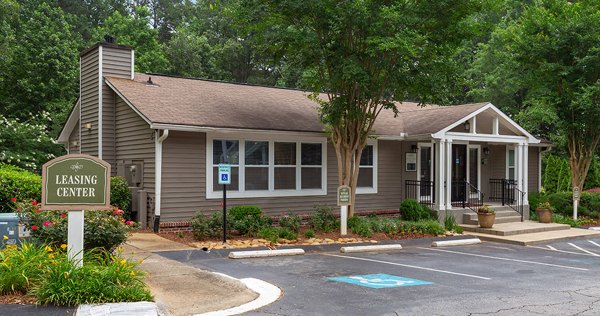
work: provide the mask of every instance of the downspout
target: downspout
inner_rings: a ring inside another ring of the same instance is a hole
[[[155,234],[159,232],[160,219],[161,209],[161,200],[162,178],[162,144],[169,134],[169,129],[164,129],[162,135],[160,135],[160,130],[156,130],[155,141],[155,200],[154,204],[155,208],[154,229]]]

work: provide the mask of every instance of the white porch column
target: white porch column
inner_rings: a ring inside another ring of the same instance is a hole
[[[519,143],[516,147],[515,159],[516,165],[516,170],[515,178],[517,181],[517,189],[523,191],[523,144]]]
[[[528,174],[528,156],[529,158],[528,149],[528,144],[526,143],[524,144],[523,145],[523,151],[522,149],[523,155],[522,163],[523,167],[522,169],[523,171],[523,177],[522,175],[523,183],[523,192],[525,192],[524,199],[524,204],[528,205],[528,189],[529,185]]]
[[[452,156],[452,140],[450,139],[446,141],[446,148],[445,152],[446,156],[445,163],[445,185],[446,185],[445,189],[446,193],[445,196],[446,210],[452,210],[451,200],[451,196],[452,174],[452,163],[453,165]]]
[[[439,211],[445,210],[445,194],[444,189],[445,169],[445,162],[446,158],[445,153],[445,145],[446,141],[444,139],[435,141],[435,171],[436,169],[434,182],[435,184],[435,209]]]

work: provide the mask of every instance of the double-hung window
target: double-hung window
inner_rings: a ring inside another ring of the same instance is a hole
[[[207,164],[212,170],[207,175],[207,198],[217,198],[221,197],[222,186],[218,184],[217,177],[219,163],[231,164],[232,170],[232,183],[228,187],[228,197],[260,197],[283,196],[316,195],[326,195],[326,138],[322,137],[303,138],[299,139],[270,137],[252,139],[241,136],[239,137],[207,135]]]
[[[374,141],[366,145],[363,150],[359,164],[359,175],[357,181],[357,194],[373,193],[377,193],[377,143]]]

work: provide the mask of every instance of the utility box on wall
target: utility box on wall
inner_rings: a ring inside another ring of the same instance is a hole
[[[143,187],[143,161],[135,160],[131,161],[125,160],[120,160],[117,164],[117,175],[124,177],[127,181],[130,187]]]
[[[0,213],[0,237],[2,237],[1,249],[7,245],[15,245],[19,244],[24,240],[22,239],[30,236],[29,231],[25,229],[25,225],[19,223],[19,219],[16,213]]]

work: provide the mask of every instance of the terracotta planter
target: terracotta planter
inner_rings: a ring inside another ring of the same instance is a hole
[[[478,217],[478,221],[481,228],[492,228],[493,225],[495,220],[495,213],[477,213]]]
[[[537,208],[536,211],[538,218],[539,222],[542,223],[551,223],[552,221],[552,213],[550,209],[544,208]]]

